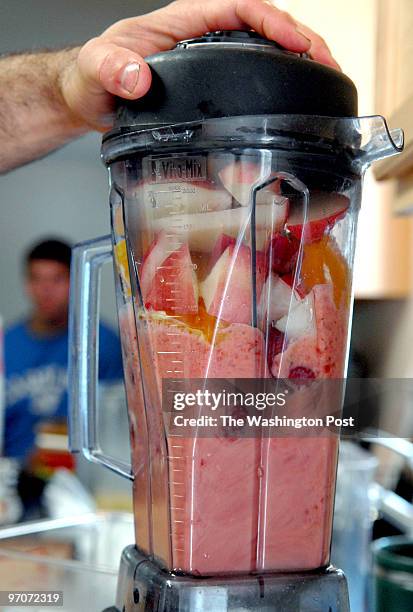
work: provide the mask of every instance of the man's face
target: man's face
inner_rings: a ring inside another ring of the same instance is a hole
[[[26,292],[33,305],[35,314],[44,321],[57,322],[64,320],[67,316],[69,299],[70,273],[68,267],[62,263],[50,260],[39,260],[32,261],[28,264],[26,282],[25,284]]]

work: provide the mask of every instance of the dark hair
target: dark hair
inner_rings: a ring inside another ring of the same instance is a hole
[[[39,260],[49,260],[58,262],[64,264],[70,269],[71,255],[71,247],[68,243],[55,239],[47,239],[36,244],[27,251],[25,258],[26,265],[29,265],[32,261]]]

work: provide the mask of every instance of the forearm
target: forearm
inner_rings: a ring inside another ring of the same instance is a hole
[[[77,136],[88,131],[87,125],[70,112],[62,96],[60,83],[64,72],[71,63],[76,61],[79,49],[75,48],[54,52],[38,52],[4,56],[0,58],[0,173],[4,172],[43,156]]]

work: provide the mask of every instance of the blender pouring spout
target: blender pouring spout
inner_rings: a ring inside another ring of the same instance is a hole
[[[400,128],[390,129],[384,117],[378,115],[374,116],[361,117],[357,120],[361,138],[359,148],[355,160],[355,164],[363,170],[367,169],[371,164],[384,158],[399,154],[404,150],[404,131]]]

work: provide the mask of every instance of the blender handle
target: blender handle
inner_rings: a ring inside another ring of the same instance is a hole
[[[132,467],[121,460],[105,455],[100,448],[98,437],[97,399],[98,383],[99,306],[101,271],[102,266],[113,259],[112,241],[110,235],[75,245],[72,251],[69,318],[69,366],[68,370],[69,420],[69,443],[71,452],[81,452],[89,461],[101,464],[123,477],[133,480]]]

